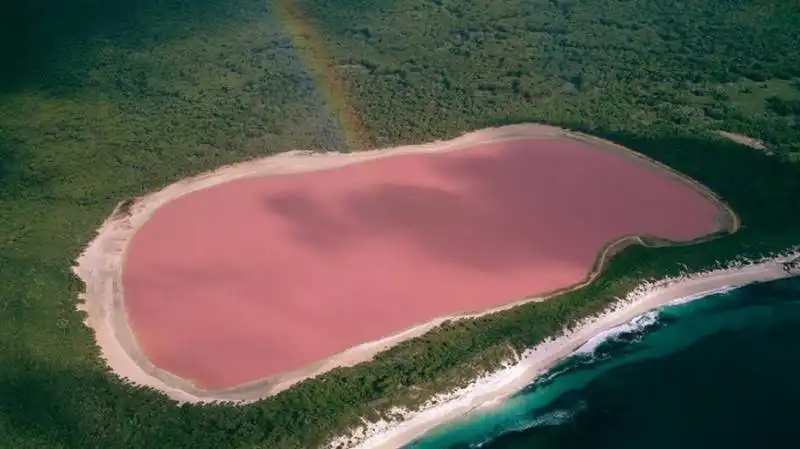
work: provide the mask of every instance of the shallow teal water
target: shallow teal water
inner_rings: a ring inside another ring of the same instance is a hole
[[[593,340],[521,392],[494,408],[476,411],[459,421],[443,426],[410,445],[406,449],[457,449],[622,448],[800,448],[800,279],[795,278],[749,286],[689,302],[667,306],[639,317],[631,322]]]

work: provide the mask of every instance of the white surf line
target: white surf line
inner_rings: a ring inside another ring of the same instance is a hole
[[[412,442],[436,427],[460,417],[477,407],[496,404],[524,388],[558,362],[572,354],[598,334],[621,325],[649,311],[666,305],[697,299],[757,282],[762,282],[800,275],[800,267],[788,272],[784,267],[784,263],[800,257],[800,247],[779,255],[753,260],[736,260],[722,268],[693,274],[688,273],[655,281],[644,282],[623,299],[613,304],[604,313],[584,319],[572,330],[557,338],[551,338],[524,352],[518,363],[509,362],[499,370],[481,376],[466,387],[436,396],[417,410],[393,409],[390,413],[395,419],[368,422],[344,435],[335,438],[323,447],[327,449],[396,449]]]

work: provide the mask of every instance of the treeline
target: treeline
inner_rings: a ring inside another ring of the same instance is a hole
[[[778,93],[755,85],[751,94],[736,95],[742,79],[798,79],[798,11],[786,2],[625,1],[576,2],[552,1],[303,0],[297,4],[320,31],[372,141],[384,145],[444,138],[472,129],[518,121],[537,121],[570,127],[614,140],[666,163],[713,188],[743,217],[740,233],[691,248],[629,248],[613,259],[599,280],[583,290],[480,319],[452,323],[381,354],[371,363],[337,370],[252,405],[176,405],[159,394],[121,382],[107,371],[74,303],[82,287],[69,270],[75,258],[116,203],[221,164],[295,148],[338,148],[344,131],[326,108],[327,96],[312,83],[300,51],[273,13],[274,3],[251,0],[122,0],[111,5],[95,0],[14,3],[17,23],[3,29],[6,60],[0,80],[0,211],[0,296],[0,448],[313,448],[367,416],[383,413],[393,404],[417,405],[438,391],[457,386],[509,356],[509,345],[521,351],[583,316],[598,312],[646,278],[675,274],[682,263],[699,270],[740,255],[757,255],[800,243],[798,204],[800,167],[715,137],[715,129],[739,132],[768,141],[779,155],[799,151],[797,122],[791,120],[797,82]]]
[[[365,70],[346,71],[350,86],[371,131],[385,142],[408,141],[481,127],[510,116],[531,117],[555,121],[645,132],[654,123],[665,121],[695,128],[716,128],[753,135],[774,145],[779,153],[800,152],[798,123],[773,115],[758,112],[765,99],[757,86],[749,96],[729,95],[739,84],[750,86],[755,81],[800,79],[799,11],[785,3],[737,1],[723,5],[703,1],[651,0],[584,2],[539,0],[529,1],[474,2],[405,0],[397,2],[341,0],[334,7],[322,0],[301,0],[301,4],[327,33],[329,46],[342,62],[361,64]],[[783,94],[800,99],[796,86]]]

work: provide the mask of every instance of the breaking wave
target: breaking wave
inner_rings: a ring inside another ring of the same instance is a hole
[[[700,438],[709,419],[725,421],[719,428],[728,429],[727,421],[738,419],[737,407],[725,406],[727,400],[744,395],[754,404],[767,405],[771,397],[758,393],[763,387],[786,392],[787,384],[800,378],[800,356],[795,370],[787,365],[787,349],[800,335],[800,278],[749,285],[739,289],[727,287],[684,298],[639,316],[621,325],[598,334],[584,343],[567,358],[522,390],[491,409],[483,409],[422,438],[406,449],[543,449],[592,446],[612,449],[627,439],[651,438],[655,435],[629,431],[631,426],[648,427],[660,435],[669,435],[668,423],[681,420]],[[773,413],[752,430],[762,432],[765,426],[796,428],[794,424]],[[699,415],[692,419],[685,416],[687,407],[674,407],[677,399],[680,404],[692,404]],[[717,373],[713,385],[702,380],[707,372]],[[747,383],[762,378],[771,378],[769,385]],[[764,363],[743,363],[743,359],[755,359],[765,357]],[[769,369],[769,362],[780,362],[781,369]],[[626,447],[647,447],[643,441],[635,440],[635,444]]]

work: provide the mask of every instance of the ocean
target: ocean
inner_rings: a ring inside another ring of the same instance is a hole
[[[477,409],[460,419],[438,428],[404,449],[567,449],[748,448],[800,448],[800,277],[765,283],[751,284],[738,289],[720,292],[692,301],[676,302],[638,317],[628,323],[597,336],[523,390],[497,406]]]

